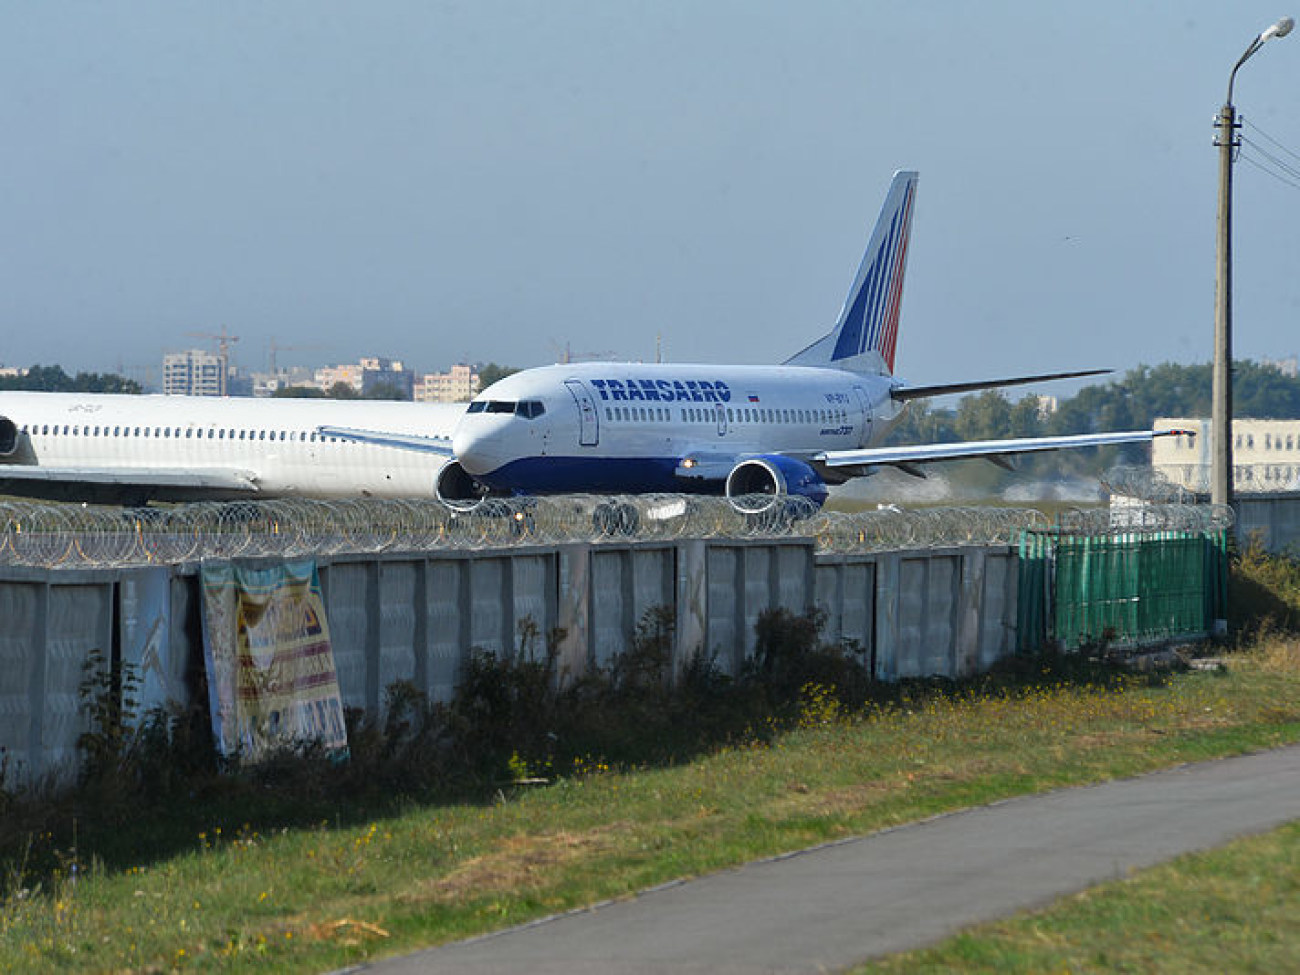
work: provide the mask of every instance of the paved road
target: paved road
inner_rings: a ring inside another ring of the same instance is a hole
[[[1190,851],[1217,846],[1239,835],[1264,831],[1300,816],[1300,745],[1259,754],[1187,766],[1128,780],[1011,800],[645,892],[641,895],[476,939],[372,964],[364,970],[390,975],[451,972],[484,975],[502,973],[817,972],[838,970],[871,957],[932,943],[965,926],[1022,910]]]

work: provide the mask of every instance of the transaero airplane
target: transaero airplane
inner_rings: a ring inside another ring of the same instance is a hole
[[[907,386],[893,375],[902,290],[918,173],[896,172],[866,252],[834,329],[780,366],[584,363],[528,369],[497,382],[475,398],[453,433],[451,458],[437,477],[437,496],[455,506],[471,507],[486,496],[580,492],[615,494],[674,492],[722,494],[745,513],[758,513],[795,494],[823,504],[830,486],[892,466],[920,476],[928,463],[983,457],[1006,466],[1014,455],[1059,449],[1141,442],[1179,431],[1141,431],[896,447],[878,446],[912,399],[1098,374],[1108,370],[1091,370],[934,386]],[[446,447],[387,436],[380,430],[327,427],[321,432],[357,442],[438,451]]]
[[[741,512],[760,513],[790,495],[824,503],[829,486],[891,466],[922,477],[925,464],[981,457],[1006,465],[1018,453],[1146,441],[1176,432],[1139,431],[898,447],[878,446],[912,399],[1103,373],[1095,370],[931,386],[908,386],[893,375],[903,281],[918,173],[896,172],[873,235],[834,329],[780,366],[702,365],[591,362],[527,369],[491,385],[468,405],[0,392],[0,494],[137,504],[149,501],[273,497],[437,497],[457,509],[472,509],[487,497],[565,493],[630,494],[668,492],[725,495]]]

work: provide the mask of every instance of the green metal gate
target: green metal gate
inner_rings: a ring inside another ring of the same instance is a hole
[[[1175,637],[1208,635],[1226,614],[1227,576],[1227,531],[1176,531],[1079,534],[1029,529],[1021,534],[1018,624],[1018,642],[1020,650],[1035,650],[1050,642],[1073,648],[1089,642],[1145,643]]]

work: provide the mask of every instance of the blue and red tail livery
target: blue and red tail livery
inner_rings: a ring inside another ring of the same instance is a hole
[[[834,330],[790,360],[789,364],[831,366],[861,373],[889,375],[893,374],[904,276],[918,176],[916,171],[897,171],[894,176],[871,238]]]

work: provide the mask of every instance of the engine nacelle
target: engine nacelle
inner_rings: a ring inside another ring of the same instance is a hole
[[[736,509],[745,514],[760,514],[775,507],[783,496],[796,496],[806,498],[819,506],[824,503],[829,493],[826,483],[808,463],[781,455],[767,455],[747,459],[736,465],[727,477],[725,488],[726,497]]]
[[[10,457],[17,451],[19,444],[19,432],[15,423],[7,417],[0,416],[0,457]]]
[[[436,476],[434,484],[434,492],[437,498],[449,507],[459,511],[469,511],[478,507],[490,495],[490,490],[467,473],[458,461],[453,460],[443,465]]]

